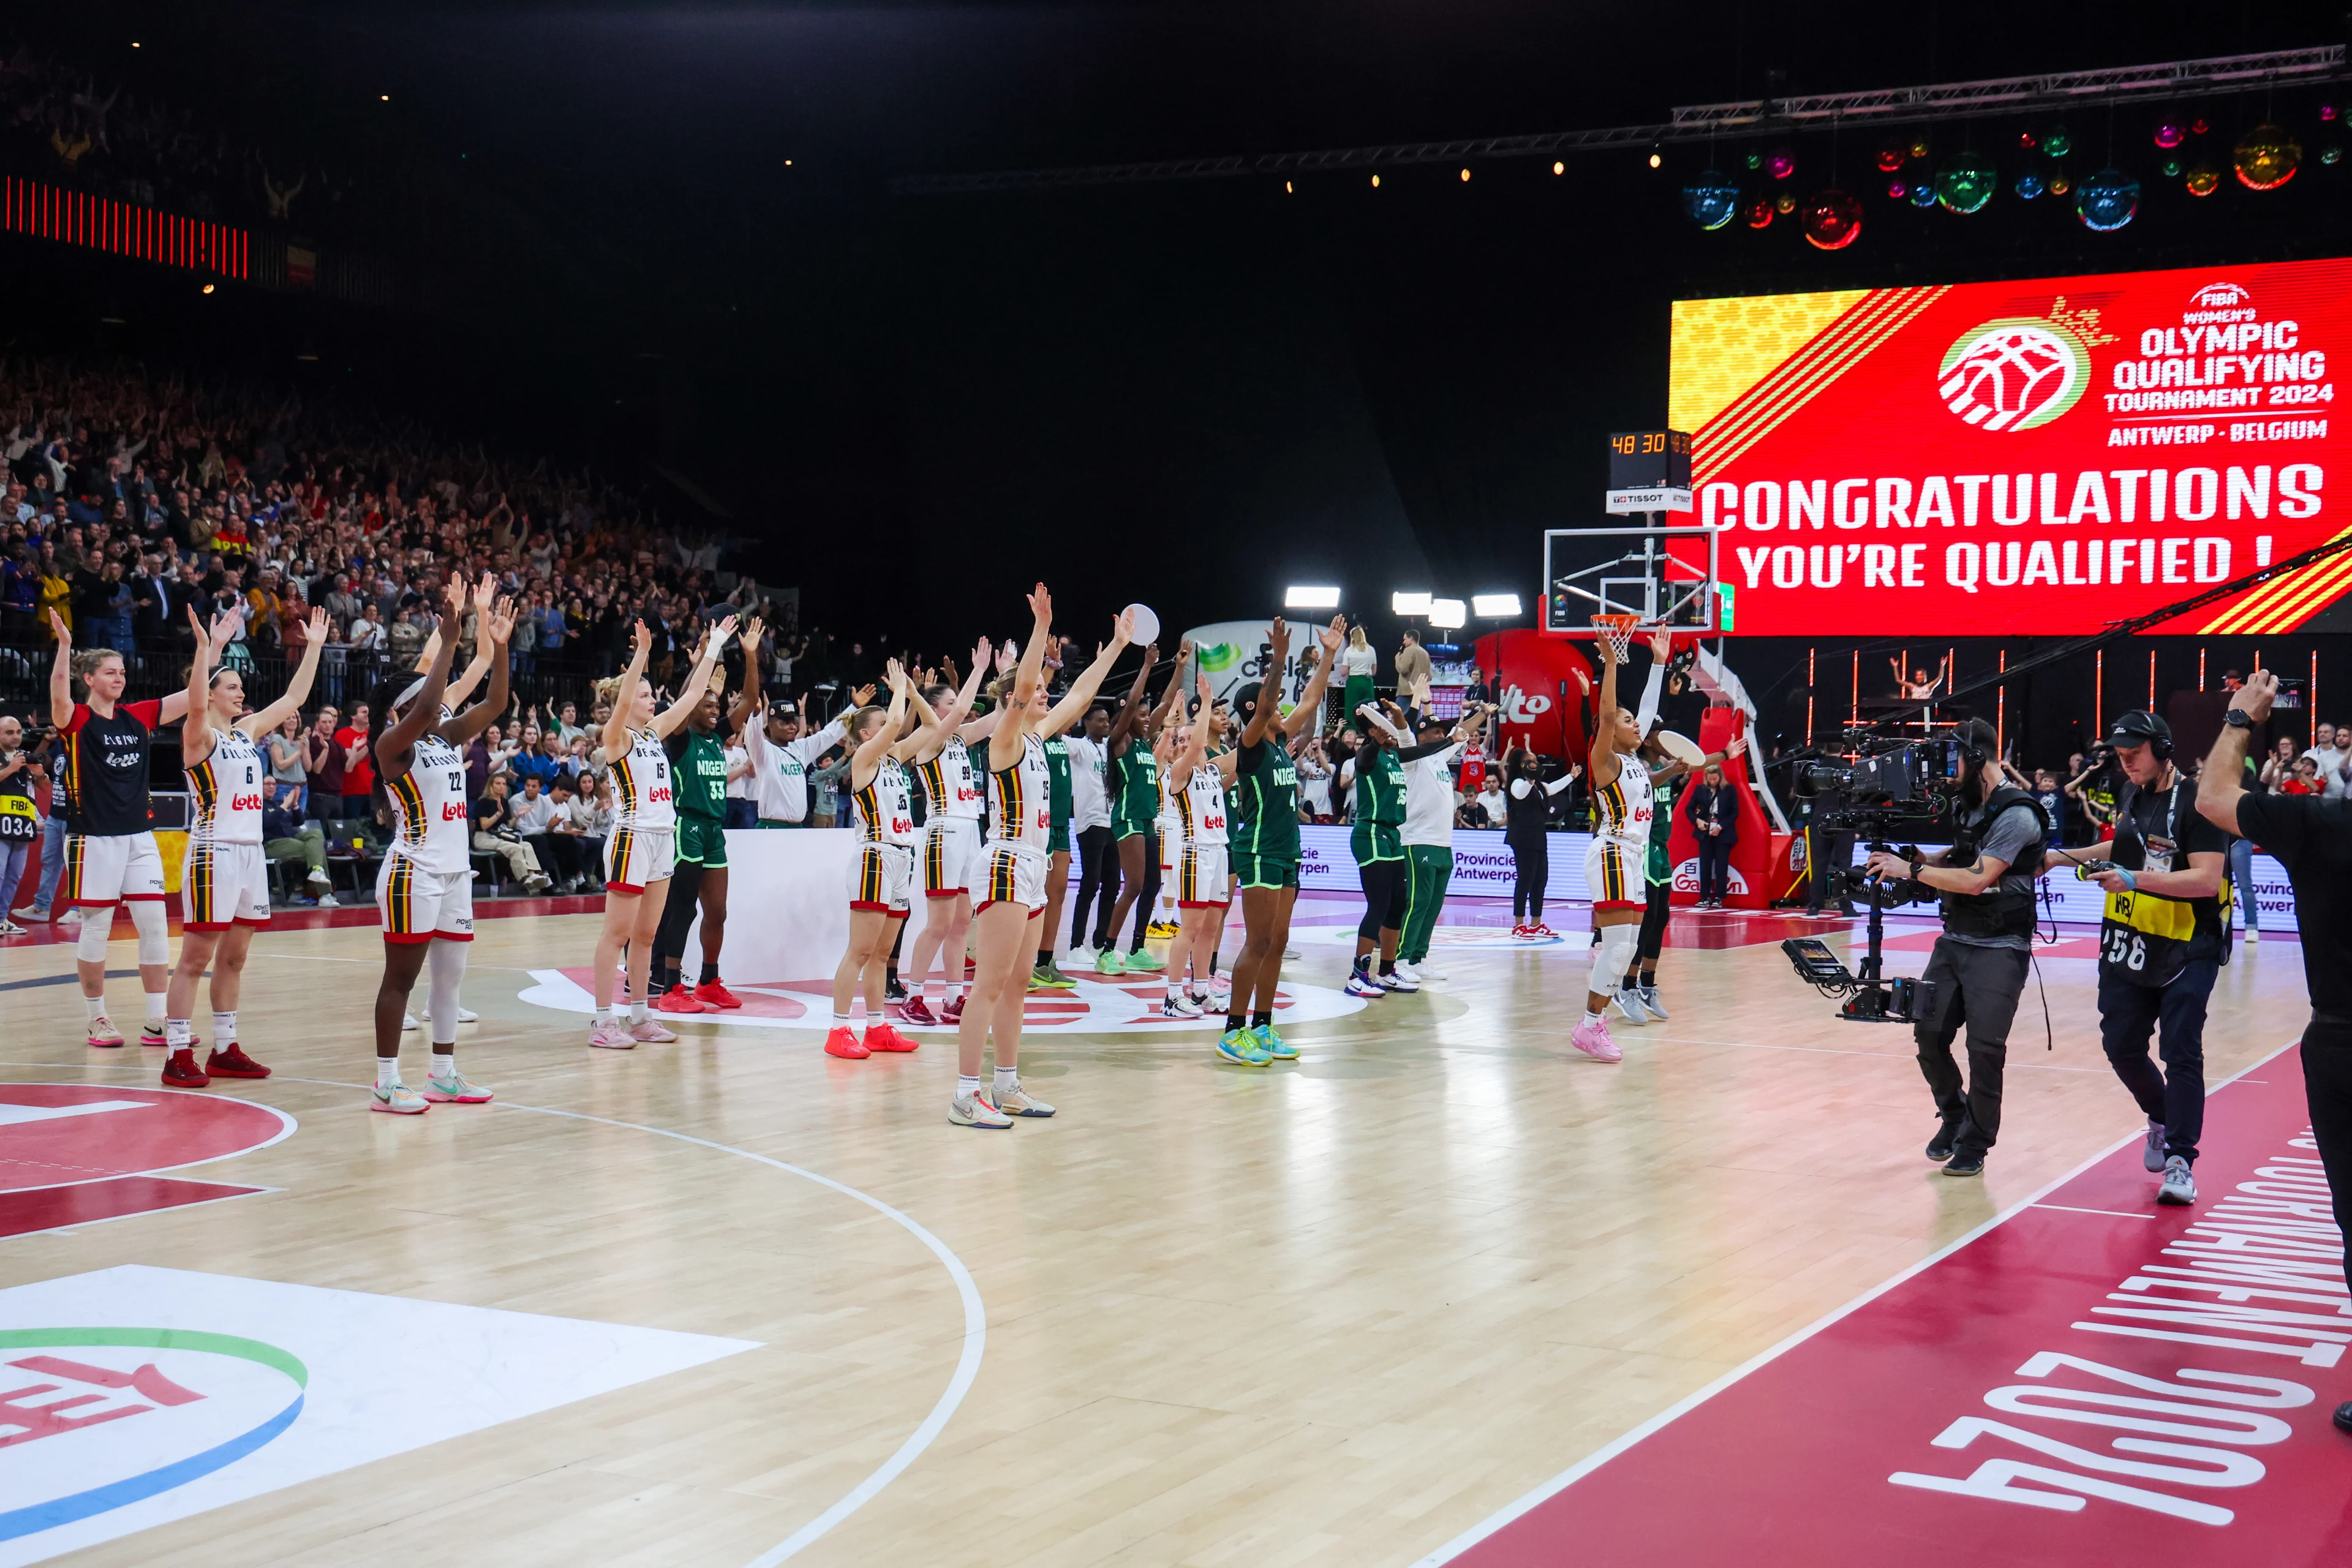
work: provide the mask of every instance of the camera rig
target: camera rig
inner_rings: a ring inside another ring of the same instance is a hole
[[[1864,879],[1859,890],[1867,906],[1865,954],[1857,970],[1851,971],[1822,941],[1810,937],[1784,939],[1780,945],[1800,978],[1828,997],[1843,999],[1837,1016],[1848,1022],[1906,1023],[1933,1014],[1936,1005],[1936,983],[1913,977],[1885,977],[1883,971],[1883,912],[1887,906],[1931,900],[1936,896],[1915,882],[1889,883],[1876,877]],[[1851,814],[1858,829],[1874,835],[1866,845],[1867,851],[1917,856],[1916,846],[1904,845],[1899,851],[1882,836],[1893,814],[1886,807],[1863,809]]]

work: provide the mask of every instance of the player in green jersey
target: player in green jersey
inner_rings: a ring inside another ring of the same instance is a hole
[[[1290,749],[1315,723],[1344,637],[1344,621],[1338,616],[1320,635],[1320,656],[1297,704],[1286,715],[1278,711],[1282,677],[1287,667],[1290,628],[1279,617],[1270,624],[1267,667],[1275,680],[1271,692],[1264,682],[1244,685],[1234,695],[1234,711],[1242,727],[1234,754],[1234,796],[1232,865],[1245,922],[1244,942],[1234,960],[1227,1017],[1216,1050],[1224,1058],[1255,1067],[1298,1056],[1274,1027],[1275,1000],[1298,883],[1300,851],[1296,771]]]
[[[1110,942],[1096,962],[1098,973],[1116,975],[1129,970],[1157,971],[1163,963],[1143,950],[1144,926],[1160,883],[1157,824],[1160,803],[1159,775],[1153,747],[1160,710],[1144,710],[1144,693],[1156,659],[1156,647],[1148,647],[1142,670],[1113,725],[1108,741],[1111,760],[1113,831],[1119,859],[1121,882],[1108,927]],[[1131,946],[1122,955],[1118,940],[1140,899]]]
[[[744,683],[732,707],[723,709],[720,671],[681,727],[665,739],[676,795],[677,828],[676,864],[653,949],[654,1010],[678,1015],[739,1008],[742,1003],[720,982],[719,963],[727,923],[729,877],[724,823],[727,776],[726,735],[739,733],[761,701],[758,659],[748,652],[759,647],[764,625],[755,616],[746,623],[741,646],[746,649]],[[683,982],[684,949],[698,907],[701,917],[699,981],[690,985]]]

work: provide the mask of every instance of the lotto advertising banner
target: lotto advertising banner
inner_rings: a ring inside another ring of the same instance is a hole
[[[1696,518],[1723,531],[1720,571],[1731,622],[1740,635],[2084,633],[2174,603],[2340,535],[2351,472],[2334,405],[2336,354],[2352,344],[2352,261],[2326,261],[1676,302],[1673,318],[1670,422],[1693,435]],[[2267,633],[2301,626],[2352,584],[2352,553],[2277,578],[2164,624],[2179,633]]]
[[[1572,644],[1524,627],[1492,633],[1476,640],[1474,648],[1475,662],[1488,679],[1500,711],[1501,744],[1506,748],[1525,747],[1554,759],[1581,761],[1586,749],[1587,689],[1592,679],[1585,656]]]

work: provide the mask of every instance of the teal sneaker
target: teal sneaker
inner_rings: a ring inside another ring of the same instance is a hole
[[[1125,954],[1123,961],[1126,973],[1158,973],[1166,970],[1165,961],[1145,950],[1140,950]]]
[[[1268,1024],[1260,1024],[1251,1030],[1261,1051],[1269,1060],[1297,1060],[1300,1057],[1297,1048],[1288,1043]]]
[[[1239,1065],[1265,1068],[1271,1059],[1260,1047],[1255,1037],[1247,1029],[1228,1029],[1222,1034],[1215,1047],[1216,1053],[1223,1058]]]
[[[1124,956],[1115,948],[1108,948],[1101,952],[1095,963],[1096,972],[1101,974],[1114,976],[1125,973]]]

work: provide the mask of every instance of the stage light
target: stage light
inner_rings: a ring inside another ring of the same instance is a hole
[[[1425,591],[1394,591],[1391,596],[1392,614],[1404,616],[1423,616],[1429,614],[1433,599],[1432,595]]]
[[[131,42],[130,47],[135,49],[142,47],[142,44],[135,40]],[[2324,117],[2326,117],[2326,111],[2324,111]]]
[[[1876,154],[1876,165],[1882,173],[1894,174],[1900,170],[1908,156],[1907,146],[1889,144],[1881,148]]]
[[[2339,161],[2342,155],[2342,148],[2333,143],[2322,147],[2319,155],[2322,164],[2332,166]]]
[[[1473,175],[1469,168],[1465,167],[1460,170],[1459,178],[1464,183],[1468,183]]]
[[[1937,200],[1935,184],[1932,179],[1923,179],[1914,184],[1910,188],[1909,198],[1915,206],[1923,210],[1934,207]]]
[[[1286,194],[1295,194],[1295,185],[1293,182],[1286,180],[1285,184]]]
[[[1792,193],[1782,191],[1775,200],[1774,204],[1776,211],[1785,216],[1796,210],[1797,201]]]
[[[1521,597],[1516,593],[1473,595],[1472,607],[1475,614],[1481,618],[1516,618],[1523,614]]]
[[[2335,104],[2322,104],[2319,110],[2319,118],[2324,122],[2332,122],[2336,119],[2339,111]]]
[[[380,95],[380,100],[387,103],[391,100],[388,94]]]
[[[1286,609],[1337,609],[1340,603],[1341,589],[1335,585],[1292,585],[1286,588],[1284,601]]]
[[[2190,122],[2189,129],[2192,134],[2199,135],[2205,135],[2210,131],[2210,124],[2206,120],[2200,117]]]
[[[1891,199],[1902,200],[1908,195],[1908,188],[1903,181],[1897,180],[1889,183],[1886,193]]]
[[[1433,599],[1428,616],[1430,624],[1433,628],[1452,630],[1460,628],[1465,624],[1465,603],[1458,599]]]
[[[1756,229],[1761,229],[1769,226],[1775,215],[1774,204],[1768,198],[1759,197],[1746,207],[1744,215],[1748,226]]]
[[[2051,157],[2063,157],[2071,151],[2072,143],[2071,134],[2062,125],[2053,127],[2042,138],[2042,148]]]
[[[1381,186],[1381,176],[1375,174],[1370,176],[1370,184],[1372,188],[1377,189]]]
[[[1654,170],[1659,169],[1662,165],[1663,161],[1662,154],[1654,151],[1648,156],[1647,162],[1650,168]]]
[[[2299,167],[2302,153],[2300,142],[2290,132],[2275,124],[2263,123],[2246,132],[2237,142],[2233,153],[2233,164],[2239,181],[2251,190],[2263,191],[2274,190],[2291,181]]]
[[[212,295],[215,289],[215,284],[208,282],[202,286],[201,293],[205,295]]]
[[[1551,171],[1555,176],[1563,175],[1565,172],[1565,166],[1564,162],[1555,161]]]

